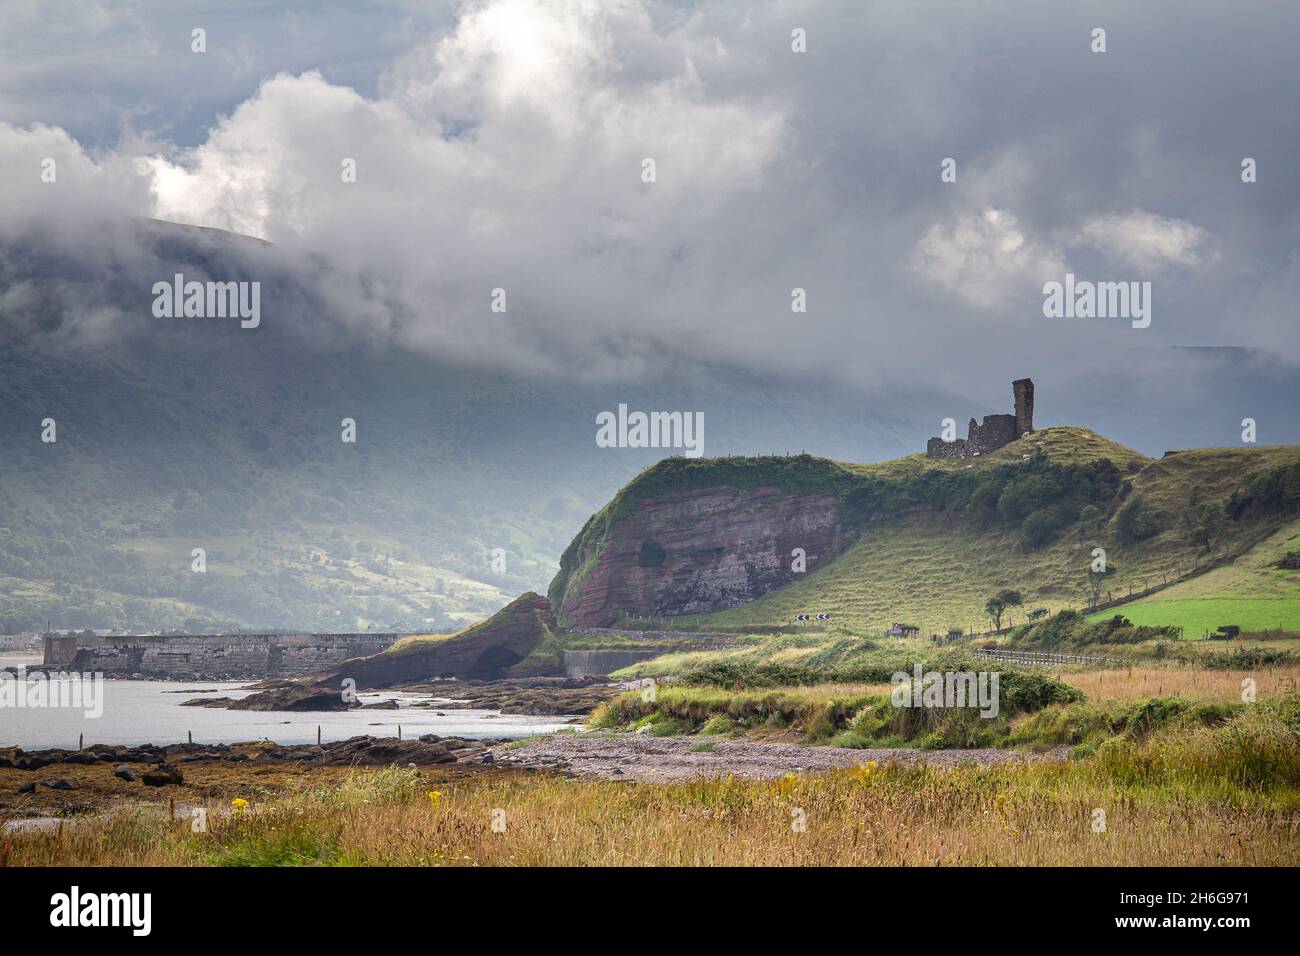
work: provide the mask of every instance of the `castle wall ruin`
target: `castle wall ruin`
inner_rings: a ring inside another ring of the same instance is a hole
[[[1026,378],[1013,381],[1014,414],[997,414],[985,416],[980,424],[974,417],[969,420],[967,438],[947,441],[939,437],[931,437],[927,443],[927,456],[931,458],[956,460],[989,453],[1033,432],[1034,385],[1031,379]]]

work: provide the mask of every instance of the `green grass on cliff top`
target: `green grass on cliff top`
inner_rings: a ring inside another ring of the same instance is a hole
[[[1150,458],[1083,427],[1063,426],[1037,431],[1028,438],[1022,438],[988,454],[961,460],[930,459],[923,452],[884,462],[868,463],[840,463],[841,467],[852,473],[898,479],[929,470],[950,471],[1013,464],[1041,449],[1051,460],[1065,464],[1083,464],[1107,458],[1126,474],[1152,462]]]

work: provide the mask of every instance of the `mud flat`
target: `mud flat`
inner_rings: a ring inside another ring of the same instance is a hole
[[[664,783],[731,775],[749,779],[779,778],[789,773],[817,772],[872,763],[927,764],[944,768],[973,763],[987,765],[1017,762],[1066,759],[1067,747],[1041,753],[988,749],[948,750],[888,749],[850,749],[831,747],[805,747],[792,744],[743,741],[716,741],[711,750],[698,749],[709,738],[678,738],[628,734],[605,736],[559,733],[517,745],[492,748],[499,766],[559,772],[587,779],[604,779]]]

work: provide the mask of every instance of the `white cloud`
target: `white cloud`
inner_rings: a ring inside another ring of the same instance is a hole
[[[377,323],[409,346],[443,354],[538,364],[543,349],[536,341],[545,324],[546,348],[605,362],[611,349],[634,355],[633,336],[686,347],[700,331],[699,310],[716,284],[696,257],[710,251],[701,240],[750,200],[787,143],[786,120],[773,105],[717,96],[701,78],[678,36],[658,30],[640,2],[497,0],[469,8],[453,32],[415,49],[388,72],[375,99],[330,83],[317,72],[273,77],[217,125],[199,148],[146,159],[159,218],[225,228],[326,254],[345,273],[365,280],[336,290],[351,314],[372,322],[378,308],[402,305]],[[488,293],[495,287],[507,288],[509,309],[504,317],[487,313]],[[342,183],[339,166],[345,157],[357,160],[357,183]],[[657,182],[642,183],[642,159],[656,160]],[[737,325],[749,315],[723,317]]]
[[[144,214],[149,207],[148,181],[136,173],[131,157],[116,153],[99,154],[89,153],[62,128],[37,124],[23,129],[0,120],[0,167],[5,173],[0,180],[0,227],[9,230],[23,229],[35,222],[67,222],[88,216]],[[46,181],[43,175],[47,169],[52,171],[53,181]]]
[[[1068,251],[1090,246],[1102,252],[1110,261],[1149,272],[1175,267],[1187,268],[1204,264],[1217,255],[1212,234],[1190,222],[1140,210],[1121,215],[1114,214],[1093,216],[1079,226],[1058,229],[1045,236],[1034,236],[1012,212],[987,206],[981,210],[958,215],[950,222],[932,224],[917,242],[909,262],[914,272],[980,309],[995,311],[1048,279],[1059,279],[1067,270]],[[974,190],[977,195],[988,192],[977,183]]]
[[[1028,236],[1015,215],[1009,211],[987,207],[978,212],[961,215],[949,224],[933,224],[916,244],[911,260],[913,270],[927,280],[935,283],[980,309],[994,309],[1004,305],[1030,288],[1040,286],[1046,277],[1060,274],[1065,269],[1059,252],[1048,244],[1036,241]]]
[[[1112,260],[1149,272],[1173,266],[1188,267],[1200,265],[1213,254],[1211,235],[1205,230],[1184,219],[1166,217],[1145,210],[1135,210],[1126,214],[1099,215],[1088,219],[1079,230],[1079,240],[1095,247]]]

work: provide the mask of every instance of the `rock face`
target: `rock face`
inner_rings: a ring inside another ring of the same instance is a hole
[[[630,513],[614,522],[595,555],[565,554],[571,564],[583,564],[568,571],[557,616],[567,626],[606,627],[625,615],[671,616],[717,611],[743,604],[795,579],[792,553],[797,547],[805,551],[808,571],[816,568],[816,560],[836,554],[844,544],[840,510],[834,492],[802,492],[761,485],[751,488],[718,485],[682,489],[631,504]]]

